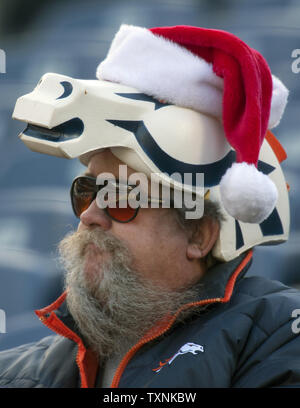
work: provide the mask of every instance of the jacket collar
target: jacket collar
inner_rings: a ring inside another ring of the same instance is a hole
[[[210,269],[204,276],[201,282],[203,287],[203,291],[200,295],[200,301],[205,300],[217,298],[229,300],[231,296],[235,283],[244,277],[250,267],[252,263],[252,258],[253,250],[251,250],[242,254],[238,257],[228,262],[223,263],[219,263]]]

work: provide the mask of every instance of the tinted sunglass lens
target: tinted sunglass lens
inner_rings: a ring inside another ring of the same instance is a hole
[[[72,205],[74,212],[77,217],[80,217],[83,212],[90,206],[92,202],[96,197],[98,189],[94,179],[87,177],[80,177],[74,180],[71,190],[71,197]],[[118,191],[117,197],[115,197],[114,204],[105,208],[106,213],[114,220],[120,222],[128,222],[135,218],[138,212],[138,208],[133,208],[129,205],[127,196],[127,192],[121,191],[121,198]]]
[[[76,195],[74,198],[73,205],[75,213],[77,216],[78,217],[88,208],[93,200],[93,196],[92,195],[88,197],[88,196],[83,197]]]
[[[88,179],[82,178],[78,178],[80,179],[75,180],[72,188],[72,192],[71,197],[73,209],[76,216],[78,217],[89,207],[95,196],[95,183]]]
[[[123,208],[109,208],[109,206],[106,210],[109,216],[113,219],[120,222],[127,222],[131,220],[135,217],[138,210],[139,209],[135,209],[128,206],[129,207]]]

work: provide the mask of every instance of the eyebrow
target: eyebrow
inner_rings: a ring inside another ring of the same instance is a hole
[[[92,177],[96,179],[97,177],[89,171],[85,171],[82,175],[81,173],[81,176],[85,176]],[[126,184],[128,184],[123,182],[124,181],[120,182],[121,181],[117,178],[113,180],[117,182],[115,183]]]

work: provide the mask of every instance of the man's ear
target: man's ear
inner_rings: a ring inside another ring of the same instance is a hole
[[[210,252],[219,236],[220,229],[220,225],[218,221],[213,218],[209,217],[203,217],[199,224],[197,229],[193,234],[189,241],[187,246],[186,253],[187,258],[191,260],[195,259],[199,259],[203,258]]]

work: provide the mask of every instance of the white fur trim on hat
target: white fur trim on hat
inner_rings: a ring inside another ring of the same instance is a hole
[[[149,29],[128,25],[122,25],[115,36],[105,60],[98,65],[96,74],[97,78],[119,83],[136,88],[141,92],[177,105],[193,109],[222,119],[223,80],[213,72],[212,65],[176,43],[154,34]],[[287,103],[288,90],[277,77],[273,76],[273,89],[270,118],[268,127],[272,128],[278,125]]]
[[[220,184],[221,200],[227,212],[235,218],[247,223],[260,223],[270,215],[275,207],[278,196],[277,188],[273,182],[268,176],[257,170],[254,164],[248,164],[244,162],[242,163],[234,163],[226,172],[222,178]]]
[[[214,116],[221,117],[222,111],[223,80],[214,74],[211,65],[177,44],[151,33],[148,29],[137,27],[122,25],[113,42],[106,59],[98,66],[96,75],[100,79],[108,80],[137,88],[141,92],[148,94],[158,99],[162,99],[179,106],[189,107]]]
[[[273,86],[271,104],[271,108],[268,127],[270,130],[278,125],[284,112],[285,107],[287,103],[288,95],[288,90],[279,78],[272,74],[273,82]]]

